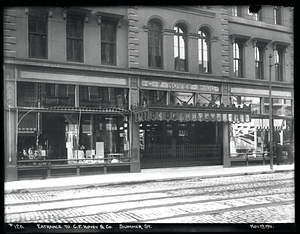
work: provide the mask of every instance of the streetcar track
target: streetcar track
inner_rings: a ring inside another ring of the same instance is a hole
[[[293,204],[295,200],[283,200],[285,201],[271,202],[255,204],[247,204],[245,205],[226,208],[210,210],[209,211],[193,212],[187,212],[178,208],[182,214],[175,215],[171,215],[166,217],[162,217],[153,219],[143,219],[143,217],[138,214],[130,213],[140,209],[141,207],[135,208],[129,209],[131,210],[125,209],[121,209],[116,212],[110,212],[91,214],[84,214],[84,216],[80,215],[74,215],[63,218],[65,219],[74,219],[83,217],[87,218],[95,216],[103,216],[109,218],[112,213],[118,216],[127,215],[125,216],[130,216],[135,219],[140,216],[140,220],[134,221],[137,222],[141,221],[145,222],[149,222],[157,220],[161,220],[171,218],[177,218],[191,216],[208,215],[206,214],[221,213],[231,211],[251,209],[262,207],[267,207],[281,205],[286,205]],[[169,205],[146,206],[142,207],[144,209],[151,208],[153,209],[163,207],[174,207],[174,204],[167,204]],[[197,202],[185,202],[182,204],[176,203],[175,207],[177,206],[190,204],[209,203],[216,201],[210,200],[211,201]],[[225,201],[236,199],[234,198],[231,199],[223,200],[218,199],[217,201],[222,201],[227,202]],[[241,198],[247,198],[253,196],[245,196]],[[270,195],[269,193],[265,195]],[[30,213],[32,212],[27,212]]]
[[[139,221],[147,222],[151,222],[159,220],[164,220],[170,218],[178,218],[190,216],[194,216],[209,215],[217,213],[221,213],[233,211],[244,210],[259,208],[264,207],[268,207],[282,205],[288,205],[293,204],[293,201],[279,201],[281,202],[268,203],[264,203],[255,205],[251,205],[239,206],[231,208],[227,208],[216,210],[209,211],[199,212],[184,214],[177,215],[168,217],[159,218],[146,220],[145,219],[141,220],[137,220],[136,222],[141,222]]]
[[[174,198],[187,197],[208,196],[216,196],[216,191],[212,191],[208,192],[204,191],[203,193],[192,193],[182,194],[176,195],[166,193],[168,192],[163,192],[160,194],[168,194],[164,196],[150,197],[149,197],[141,199],[138,200],[134,197],[130,199],[119,201],[106,202],[105,205],[110,204],[110,205],[127,202],[139,202],[148,201],[156,199],[163,199]],[[33,204],[32,203],[28,204],[14,205],[9,207],[29,206],[32,206],[32,210],[43,210],[43,209],[39,209],[38,205],[43,204],[47,204],[56,203],[53,201],[48,202]],[[252,188],[248,188],[247,187],[248,191],[252,192],[256,190],[257,189],[262,189],[262,188],[266,189],[274,187],[274,185],[265,185],[261,186]],[[234,192],[234,194],[238,194],[240,190],[244,190],[246,188],[239,188],[241,189],[236,189],[226,190],[227,193]],[[277,190],[280,187],[286,187],[287,190],[289,186],[293,184],[282,184],[276,187]],[[92,200],[97,200],[95,201],[105,198],[103,197],[93,197]],[[74,199],[69,199],[62,201],[58,201],[61,203],[69,201],[74,201]],[[79,204],[76,207],[76,201],[74,205],[72,208],[80,207],[84,206]],[[89,197],[85,199],[81,198],[76,200],[91,200],[91,198]],[[15,212],[10,212],[10,210],[6,209],[6,213],[12,214]],[[66,209],[70,208],[69,206],[67,207],[59,207],[60,210],[61,209]],[[45,210],[53,210],[58,209],[57,207],[53,207],[52,209],[44,209]],[[26,211],[19,211],[16,213],[24,213],[28,212],[28,210]],[[221,195],[219,194],[225,193],[222,191],[220,192],[219,192],[217,196]],[[114,197],[114,199],[118,199],[116,198],[120,195]],[[235,196],[233,196],[233,198],[238,198]],[[85,206],[92,206],[90,205],[86,205],[85,203]],[[256,196],[256,195],[251,194],[253,195],[251,196]],[[128,195],[126,194],[125,194],[126,197]],[[261,194],[257,195],[258,196],[263,194]],[[121,195],[121,197],[124,196],[124,195]],[[189,189],[192,190],[194,189]]]
[[[166,193],[174,191],[178,191],[178,189],[193,190],[197,189],[201,189],[206,190],[204,189],[214,188],[216,191],[216,188],[222,189],[223,187],[227,187],[231,185],[236,187],[236,184],[230,183],[227,184],[217,185],[199,187],[199,186],[186,187],[182,188],[182,187],[170,189],[157,190],[153,191],[135,192],[127,193],[115,194],[107,195],[103,195],[95,196],[93,193],[93,199],[99,198],[106,198],[115,197],[113,198],[120,196],[139,195],[155,193]],[[74,197],[64,198],[55,198],[49,201],[50,200],[44,201],[46,200],[37,201],[39,200],[23,201],[15,203],[11,201],[9,202],[5,201],[5,205],[8,206],[14,206],[27,205],[39,203],[38,204],[48,203],[61,202],[72,200],[74,201],[79,200],[88,199],[92,198],[90,196],[80,197],[72,196]],[[247,189],[251,189],[269,187],[273,187],[274,185],[275,184],[270,185],[266,185],[258,186],[256,184],[257,182],[262,183],[281,182],[290,180],[292,179],[286,178],[288,179],[269,180],[257,181],[251,182],[251,185],[249,185],[249,182],[245,182],[239,183],[239,186],[243,185],[247,185]],[[227,190],[225,191],[232,191],[243,190],[246,188],[236,188]],[[292,185],[295,183],[292,181],[289,183],[281,185],[282,186],[288,185]],[[208,194],[212,193],[213,192],[208,192]],[[250,187],[248,187],[252,185],[254,186]],[[205,192],[204,190],[204,194],[206,194]]]
[[[139,206],[130,208],[131,211],[138,210],[142,208],[145,209],[150,208],[171,207],[175,205],[198,204],[223,201],[230,201],[240,199],[249,198],[260,197],[264,197],[281,194],[286,194],[290,192],[286,191],[285,192],[277,193],[275,194],[271,192],[263,194],[255,195],[251,194],[246,196],[225,198],[227,200],[224,200],[224,198],[219,198],[206,200],[187,201],[175,201],[175,203],[166,203],[155,205],[144,205],[141,207]],[[93,205],[87,205],[89,206],[83,205],[79,206],[70,208],[70,207],[63,208],[62,206],[60,209],[61,211],[65,211],[82,208],[87,209],[90,207],[94,209],[98,206],[100,207],[103,206],[111,205],[115,205],[119,203],[124,203],[124,201],[120,201],[122,202],[115,202]],[[46,212],[50,212],[58,209],[56,208],[49,209],[45,209],[29,211],[21,211],[9,213],[5,214],[8,216],[12,216],[16,214],[25,214],[41,212],[40,213]],[[125,201],[128,203],[137,202],[142,201],[140,202],[147,201],[155,200],[158,198],[150,198],[148,199],[143,199],[131,201]],[[117,211],[119,212],[128,211],[128,208],[124,208],[119,210]],[[164,198],[159,198],[162,199],[171,199],[175,197],[166,197]],[[99,214],[112,213],[110,212],[103,212],[101,213],[97,213]],[[73,216],[76,217],[81,217],[79,216]],[[98,209],[96,210],[100,210],[102,209]],[[179,196],[182,197],[184,196]],[[292,201],[295,199],[291,200]]]

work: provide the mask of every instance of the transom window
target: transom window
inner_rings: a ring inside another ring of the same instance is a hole
[[[68,13],[67,20],[67,61],[82,62],[83,60],[83,17],[75,15],[69,14]]]
[[[187,69],[186,59],[187,55],[186,44],[187,39],[186,35],[186,31],[182,25],[178,25],[174,27],[175,32],[174,37],[174,54],[175,70],[180,71],[186,71]]]
[[[48,15],[46,11],[31,9],[29,10],[28,19],[29,43],[29,57],[34,58],[47,58],[47,29]]]
[[[210,71],[210,46],[209,39],[210,41],[209,34],[206,30],[200,30],[199,33],[200,39],[199,37],[198,44],[198,53],[199,71],[201,73],[209,73]]]
[[[104,20],[101,23],[101,63],[103,64],[116,65],[116,38],[116,24],[114,21]]]
[[[160,23],[155,20],[151,20],[149,23],[148,40],[148,66],[154,68],[162,68],[162,28]]]

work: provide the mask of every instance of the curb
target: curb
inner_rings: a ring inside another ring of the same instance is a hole
[[[278,169],[280,170],[261,171],[245,172],[241,172],[226,174],[204,175],[196,175],[177,177],[171,178],[149,179],[129,181],[106,182],[94,184],[85,184],[63,185],[54,187],[54,186],[34,188],[19,189],[9,188],[5,188],[4,190],[4,194],[25,193],[31,192],[52,191],[64,190],[75,189],[91,188],[96,187],[101,187],[121,185],[125,185],[136,184],[156,182],[171,181],[200,178],[199,179],[213,178],[228,177],[248,175],[267,174],[294,171],[294,169]]]

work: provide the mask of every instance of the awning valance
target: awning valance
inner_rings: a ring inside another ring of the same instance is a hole
[[[92,113],[111,114],[120,114],[120,113],[125,115],[130,113],[131,112],[127,109],[120,108],[116,107],[92,107],[82,106],[78,107],[72,106],[53,106],[49,107],[33,107],[35,108],[29,107],[18,107],[18,110],[25,110],[29,111],[31,110],[37,112],[50,112],[48,111],[57,112],[65,112]]]
[[[251,121],[251,105],[248,106],[244,105],[243,108],[232,105],[231,107],[227,106],[225,108],[224,104],[219,105],[201,105],[197,103],[196,105],[188,104],[172,104],[168,105],[158,103],[160,104],[149,105],[143,106],[133,107],[133,122],[154,121],[164,121],[162,120],[171,121],[169,120],[176,121],[184,122],[197,121],[216,121],[220,122],[222,121],[227,122],[242,123]]]

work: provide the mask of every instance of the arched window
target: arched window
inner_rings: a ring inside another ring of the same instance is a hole
[[[174,27],[175,32],[174,37],[174,54],[175,70],[180,71],[186,71],[187,66],[186,62],[187,52],[186,43],[187,39],[186,34],[186,30],[180,25],[178,25]]]
[[[160,23],[156,20],[151,20],[148,25],[149,26],[148,37],[148,66],[154,68],[162,68],[162,27]]]
[[[209,33],[205,30],[200,30],[199,32],[198,47],[198,53],[199,71],[201,73],[209,73],[210,71],[210,45],[209,41],[210,41]]]

